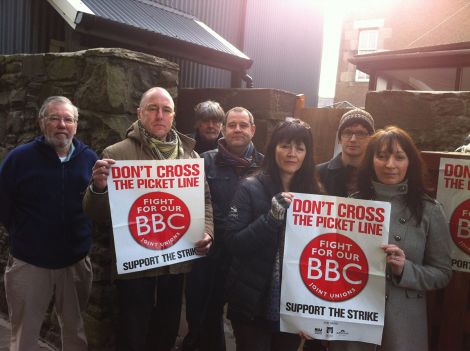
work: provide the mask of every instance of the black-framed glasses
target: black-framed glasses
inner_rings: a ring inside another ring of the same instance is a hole
[[[352,139],[353,135],[357,136],[356,137],[356,139],[362,139],[360,140],[367,138],[369,135],[369,133],[365,131],[357,131],[345,129],[341,134],[341,138],[349,140]]]

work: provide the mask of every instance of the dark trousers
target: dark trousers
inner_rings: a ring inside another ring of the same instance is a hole
[[[119,309],[118,332],[116,346],[116,351],[169,351],[174,346],[179,327],[181,308],[184,274],[166,275],[157,277],[141,278],[117,281],[118,303]]]
[[[306,351],[326,351],[327,349],[320,340],[307,340],[304,345],[303,350]]]
[[[280,332],[274,332],[268,328],[264,328],[261,326],[250,323],[232,320],[232,325],[236,341],[236,351],[296,351],[300,345],[300,339],[299,335],[295,334]]]
[[[197,350],[204,351],[226,351],[223,321],[224,303],[224,289],[226,272],[224,263],[213,257],[206,257],[195,261],[191,272],[187,274],[185,295],[186,299],[186,316],[189,331],[183,342],[183,351],[189,351]]]

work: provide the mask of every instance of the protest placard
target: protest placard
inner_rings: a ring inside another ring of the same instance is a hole
[[[437,199],[443,206],[446,217],[449,223],[449,228],[452,239],[452,249],[451,253],[453,269],[457,271],[470,272],[470,159],[459,159],[441,158],[440,162],[437,195]]]
[[[334,340],[352,340],[380,344],[383,330],[385,306],[385,254],[379,245],[388,243],[390,215],[390,204],[385,202],[360,200],[337,197],[296,193],[287,214],[281,290],[281,330],[293,333],[302,332],[317,339]]]
[[[195,252],[194,243],[203,237],[204,227],[204,168],[202,159],[182,159],[178,160],[129,161],[118,161],[112,166],[108,180],[108,188],[116,256],[117,272],[122,274],[145,270],[198,258]]]

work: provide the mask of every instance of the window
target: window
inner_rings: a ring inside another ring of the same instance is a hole
[[[378,41],[378,29],[364,29],[359,31],[358,49],[357,52],[358,55],[371,53],[377,51]],[[355,80],[358,82],[369,82],[369,76],[365,73],[356,69],[356,76]]]

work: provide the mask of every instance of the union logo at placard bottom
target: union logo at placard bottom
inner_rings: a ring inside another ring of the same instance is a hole
[[[162,192],[151,192],[141,196],[135,201],[131,207],[128,220],[130,233],[139,244],[149,249],[156,250],[161,250],[172,246],[185,234],[189,227],[190,223],[190,216],[189,211],[185,203],[178,197],[168,193]]]

